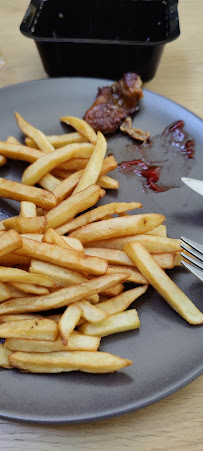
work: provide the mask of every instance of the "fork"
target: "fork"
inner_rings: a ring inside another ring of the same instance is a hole
[[[180,237],[182,241],[181,246],[187,253],[181,252],[181,256],[185,259],[189,261],[190,263],[186,262],[185,260],[181,260],[181,264],[189,271],[202,281],[203,281],[203,245],[184,237]],[[189,253],[190,255],[186,254]]]

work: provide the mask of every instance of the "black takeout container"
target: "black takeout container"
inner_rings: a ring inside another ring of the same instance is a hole
[[[45,70],[49,76],[86,76],[118,79],[126,72],[137,72],[144,81],[149,81],[155,75],[165,44],[173,40],[180,35],[177,5],[178,0],[72,0],[32,0],[28,8],[20,27],[21,32],[27,37],[34,39],[41,57]]]

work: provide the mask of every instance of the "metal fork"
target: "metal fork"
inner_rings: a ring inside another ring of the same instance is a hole
[[[180,246],[188,253],[181,252],[181,256],[185,259],[189,261],[190,263],[186,262],[185,260],[181,260],[181,264],[189,271],[202,281],[203,281],[203,245],[202,245],[187,238],[183,237],[181,237],[182,242],[183,241]],[[186,254],[189,253],[190,255]]]

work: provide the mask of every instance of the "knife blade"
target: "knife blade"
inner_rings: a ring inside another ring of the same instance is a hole
[[[190,178],[182,177],[181,179],[189,188],[193,189],[193,190],[201,195],[203,195],[203,181]]]

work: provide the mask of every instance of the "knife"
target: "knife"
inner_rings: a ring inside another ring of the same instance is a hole
[[[182,177],[181,179],[187,186],[195,191],[200,194],[203,195],[203,181],[190,178]]]

